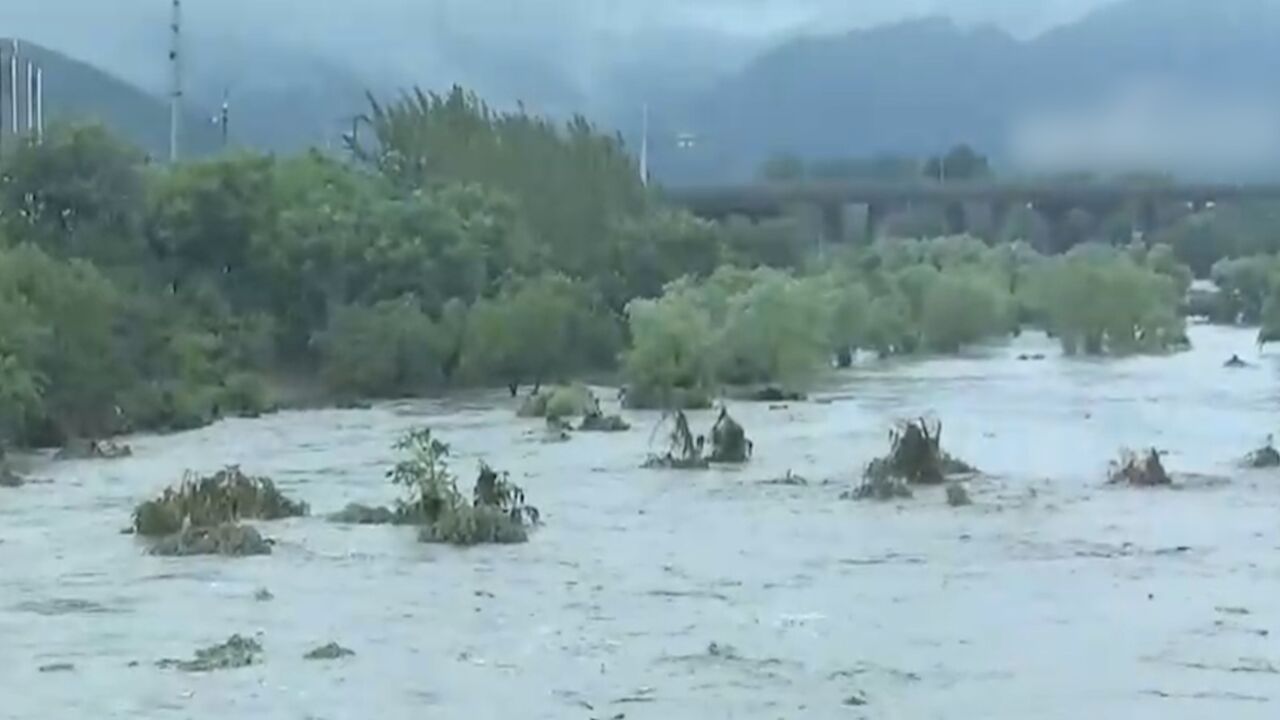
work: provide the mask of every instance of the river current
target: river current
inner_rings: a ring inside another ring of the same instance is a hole
[[[505,391],[382,405],[367,410],[287,412],[177,435],[127,437],[136,455],[119,461],[30,460],[29,475],[50,481],[0,493],[0,718],[378,720],[421,719],[987,718],[1277,718],[1280,708],[1280,471],[1241,471],[1238,461],[1280,427],[1280,355],[1258,354],[1251,331],[1195,326],[1192,351],[1169,356],[1111,360],[1066,359],[1044,336],[1032,335],[959,358],[864,364],[835,376],[806,403],[729,405],[755,443],[753,463],[699,473],[640,470],[641,461],[661,444],[656,413],[626,413],[635,429],[547,444],[541,423],[516,419]],[[525,546],[460,549],[420,544],[408,528],[334,526],[321,517],[351,502],[390,503],[398,491],[384,477],[397,435],[425,425],[453,446],[452,465],[468,489],[481,457],[522,485],[546,521]],[[191,471],[211,472],[228,463],[275,478],[287,494],[311,503],[313,517],[259,525],[277,544],[272,556],[244,559],[151,557],[124,528],[134,505]],[[942,420],[944,448],[983,470],[970,485],[975,505],[951,509],[938,488],[890,505],[839,500],[869,460],[884,452],[893,421],[922,415]],[[258,666],[200,675],[155,667],[160,658],[186,657],[235,633],[257,636],[266,650]],[[1176,489],[1141,490],[1106,486],[1107,466],[1123,447],[1164,449]],[[304,662],[303,653],[332,639],[358,653],[338,662]],[[1234,352],[1255,364],[1246,370],[1222,368]],[[713,413],[693,413],[694,429],[709,429]],[[803,486],[774,483],[789,471],[808,480]]]

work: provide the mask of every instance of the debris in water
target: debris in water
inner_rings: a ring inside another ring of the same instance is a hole
[[[763,481],[761,484],[768,485],[793,486],[808,486],[807,479],[788,470],[784,476],[775,479]]]
[[[567,442],[571,437],[572,427],[568,421],[562,418],[556,417],[546,417],[545,428],[546,434],[542,441],[548,443]]]
[[[272,554],[271,545],[254,527],[229,523],[213,527],[201,527],[189,526],[178,533],[163,538],[156,542],[150,550],[150,554],[158,556],[179,557],[203,555],[217,555],[233,557],[240,557]]]
[[[844,700],[843,704],[847,706],[864,706],[868,704],[868,701],[864,693],[856,692]]]
[[[744,428],[729,415],[726,408],[722,407],[717,420],[711,430],[712,449],[710,458],[710,462],[738,464],[745,463],[750,459],[753,449],[753,443],[746,437]]]
[[[335,642],[331,642],[327,644],[316,648],[306,653],[303,657],[307,660],[334,660],[354,656],[355,652],[349,649],[339,645]]]
[[[682,410],[677,410],[673,413],[665,415],[664,419],[673,418],[673,428],[668,439],[668,451],[662,455],[652,455],[642,466],[650,469],[707,469],[710,463],[703,455],[704,438],[700,436],[695,438],[690,429],[686,415]]]
[[[946,490],[947,504],[952,507],[958,507],[967,506],[972,504],[972,500],[966,488],[962,483],[953,481],[948,484]]]
[[[269,477],[249,477],[236,466],[230,466],[212,475],[201,477],[189,472],[178,486],[167,488],[159,498],[142,503],[134,511],[134,529],[140,536],[157,537],[174,534],[186,527],[212,527],[245,519],[272,520],[305,515],[309,510],[305,503],[293,501],[282,494]]]
[[[132,448],[125,444],[119,444],[109,440],[92,440],[72,439],[54,455],[56,460],[108,460],[125,458],[133,456]]]
[[[708,644],[707,654],[712,657],[730,659],[737,659],[740,657],[737,651],[733,646],[726,644],[721,644],[714,641]]]
[[[1140,456],[1129,450],[1123,450],[1119,461],[1112,461],[1109,473],[1109,483],[1114,484],[1127,484],[1138,487],[1170,486],[1172,482],[1161,461],[1159,452],[1153,448],[1144,455]]]
[[[913,492],[904,480],[883,475],[879,475],[872,477],[866,477],[862,485],[854,490],[841,493],[840,500],[869,500],[888,501],[898,499],[909,499],[913,497]]]
[[[1240,607],[1220,606],[1215,608],[1216,611],[1223,614],[1243,616],[1251,614],[1247,608]]]
[[[748,399],[758,402],[801,402],[807,399],[805,394],[799,392],[791,391],[775,386],[768,386],[758,389],[748,395]]]
[[[75,664],[64,662],[43,665],[38,668],[38,671],[42,673],[66,672],[75,671]]]
[[[1269,435],[1266,440],[1266,445],[1252,452],[1245,458],[1244,463],[1245,467],[1256,469],[1263,469],[1280,467],[1280,453],[1274,446],[1273,437]]]
[[[232,636],[224,643],[197,650],[193,659],[187,661],[171,659],[162,660],[156,663],[158,668],[171,668],[194,673],[241,668],[255,664],[263,650],[259,642],[251,638],[246,638],[237,634]]]
[[[1231,358],[1224,363],[1224,367],[1229,368],[1243,368],[1250,367],[1248,363],[1240,358],[1237,354],[1233,354]]]
[[[389,508],[382,506],[368,506],[356,503],[350,503],[342,510],[327,516],[330,522],[341,524],[370,525],[383,525],[397,523],[399,518],[395,512]]]
[[[267,602],[273,600],[275,596],[269,589],[263,587],[257,589],[254,594],[255,601],[262,602]]]

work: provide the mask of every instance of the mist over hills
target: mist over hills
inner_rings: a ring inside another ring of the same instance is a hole
[[[533,111],[562,117],[579,111],[638,145],[642,104],[650,106],[652,170],[669,183],[739,180],[752,177],[767,158],[784,153],[815,159],[899,154],[920,157],[964,141],[989,154],[1004,172],[1125,169],[1232,178],[1269,177],[1280,162],[1280,89],[1273,88],[1280,59],[1280,0],[1122,0],[1041,32],[1021,32],[938,17],[911,20],[835,34],[814,34],[821,26],[779,5],[758,4],[773,15],[752,20],[771,32],[716,31],[714,8],[660,23],[615,20],[595,9],[556,0],[577,13],[564,28],[532,10],[505,19],[488,11],[458,19],[444,11],[402,10],[427,23],[384,39],[389,51],[375,55],[373,35],[352,33],[355,61],[312,39],[323,36],[314,17],[273,34],[239,35],[232,31],[193,33],[189,41],[187,145],[196,153],[217,148],[221,131],[211,122],[225,95],[231,106],[230,136],[234,144],[284,152],[335,144],[353,115],[364,110],[366,90],[384,96],[416,84],[438,89],[460,81],[504,108],[520,102]],[[151,151],[161,151],[167,139],[164,63],[134,50],[119,52],[119,71],[137,83],[31,45],[46,65],[49,116],[99,117]],[[953,4],[959,17],[979,17],[1000,2]],[[164,47],[162,34],[125,33],[154,54]],[[1005,4],[1021,18],[1033,17],[1026,3]],[[1083,12],[1097,3],[1056,4],[1055,17],[1068,5]],[[925,10],[951,6],[921,0],[908,6]],[[390,13],[390,0],[368,11]],[[430,42],[408,43],[415,32]],[[696,139],[679,147],[677,136]]]

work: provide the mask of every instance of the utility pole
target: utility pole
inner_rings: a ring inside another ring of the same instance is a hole
[[[44,91],[43,72],[42,68],[37,66],[35,70],[35,136],[37,144],[42,144],[44,137],[44,114],[43,110],[44,98]]]
[[[11,52],[9,65],[10,75],[10,90],[11,130],[13,134],[17,135],[20,130],[19,120],[18,91],[18,66],[19,42],[14,38],[11,42]]]
[[[171,39],[171,47],[169,55],[172,73],[172,85],[170,103],[170,123],[169,158],[171,163],[176,163],[180,156],[180,128],[183,93],[181,44],[181,0],[172,0]]]
[[[224,95],[221,107],[219,122],[221,131],[221,145],[224,152],[228,145],[229,139],[229,119],[230,115],[229,102],[229,88],[224,90]]]
[[[34,100],[35,94],[35,76],[34,65],[29,59],[26,63],[26,127],[29,138],[33,138],[35,129],[35,115],[34,110],[35,104]]]
[[[640,177],[642,185],[647,187],[649,180],[649,105],[645,103],[642,110],[642,133],[640,157]]]

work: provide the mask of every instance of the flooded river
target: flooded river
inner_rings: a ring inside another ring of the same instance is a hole
[[[640,470],[658,416],[632,412],[633,431],[620,435],[578,435],[566,444],[544,444],[541,425],[516,419],[505,393],[346,411],[312,411],[233,421],[178,436],[130,438],[136,457],[114,462],[37,462],[30,474],[53,482],[0,492],[0,718],[350,719],[449,718],[988,718],[1280,718],[1280,471],[1240,471],[1234,464],[1280,425],[1280,356],[1257,355],[1250,331],[1198,327],[1191,331],[1196,350],[1175,356],[1108,361],[1064,360],[1045,338],[1032,336],[964,358],[864,366],[842,375],[809,403],[731,406],[755,442],[756,460],[744,468],[691,473]],[[427,424],[455,447],[454,466],[469,486],[481,456],[522,483],[547,522],[524,546],[463,550],[419,544],[407,528],[335,526],[315,517],[261,525],[279,544],[269,558],[150,558],[135,538],[120,534],[135,503],[179,479],[184,470],[212,471],[229,462],[272,477],[321,516],[351,502],[388,503],[397,495],[383,476],[400,432]],[[938,488],[889,505],[838,501],[867,461],[885,450],[891,421],[923,413],[944,421],[943,446],[987,473],[972,484],[975,506],[952,510]],[[259,636],[266,654],[260,666],[201,675],[157,668],[154,663],[224,640],[233,633]],[[1146,491],[1105,487],[1107,464],[1122,446],[1168,449],[1167,465],[1184,488]],[[332,639],[356,651],[355,657],[328,663],[303,661],[303,653]],[[790,470],[809,479],[807,486],[768,484]],[[1233,352],[1257,363],[1252,369],[1222,369]],[[1048,352],[1044,362],[1019,362],[1017,354]],[[690,418],[704,430],[714,418],[706,412]],[[57,662],[75,665],[67,672],[40,672]],[[269,588],[273,601],[255,601],[256,589]]]

